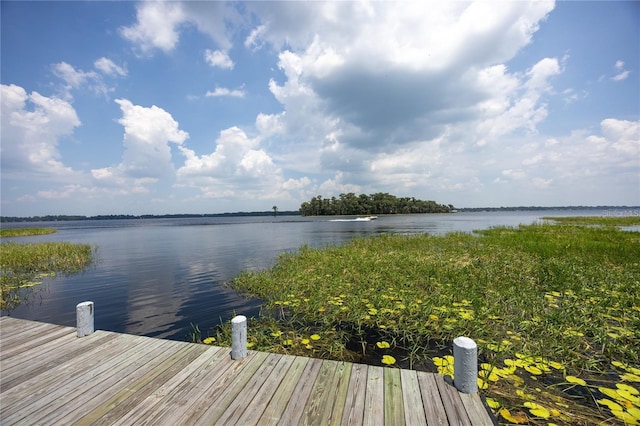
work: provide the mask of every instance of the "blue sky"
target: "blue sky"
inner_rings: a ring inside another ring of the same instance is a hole
[[[1,2],[1,43],[2,122],[1,130],[2,216],[197,213],[296,209],[313,196],[383,192],[467,207],[491,206],[640,205],[640,2],[273,2]]]

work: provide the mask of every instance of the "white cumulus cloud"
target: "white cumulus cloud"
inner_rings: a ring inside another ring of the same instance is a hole
[[[228,53],[220,50],[210,51],[212,50],[207,49],[204,56],[207,63],[209,63],[213,67],[232,70],[234,67],[234,63],[229,56]]]
[[[52,65],[52,70],[54,75],[64,81],[64,85],[61,90],[62,96],[66,99],[72,99],[72,91],[87,88],[97,94],[106,96],[115,89],[109,86],[105,80],[105,77],[125,77],[127,74],[126,70],[116,64],[111,60],[105,57],[101,57],[93,63],[95,70],[88,71],[84,71],[73,66],[63,61]]]
[[[629,75],[630,71],[624,69],[624,62],[620,60],[617,60],[615,64],[616,75],[611,78],[611,80],[616,81],[621,81],[626,79]]]
[[[128,75],[126,69],[116,64],[110,59],[105,57],[102,57],[94,62],[94,67],[98,70],[104,74],[111,76],[119,76],[123,77]]]
[[[185,21],[185,15],[182,4],[177,2],[150,1],[140,3],[137,7],[137,22],[133,25],[129,27],[124,27],[120,29],[121,35],[126,39],[136,44],[142,53],[147,53],[156,48],[160,49],[167,52],[173,49],[179,41],[179,34],[178,27]]]
[[[103,168],[94,169],[90,172],[98,185],[118,187],[125,192],[140,191],[162,178],[173,178],[175,172],[170,143],[180,146],[189,136],[187,132],[179,129],[179,125],[167,111],[156,106],[147,107],[136,105],[126,99],[119,99],[115,101],[121,107],[122,117],[118,121],[124,128],[123,146],[124,150],[121,163],[117,165]]]
[[[47,97],[35,92],[28,94],[22,87],[15,85],[1,85],[2,114],[1,127],[1,157],[3,178],[21,178],[29,180],[42,180],[60,182],[71,181],[83,178],[80,174],[64,164],[58,147],[65,136],[70,136],[81,123],[73,106],[66,100],[54,97]]]
[[[93,71],[85,72],[81,70],[77,70],[71,65],[65,62],[61,62],[53,65],[53,71],[55,75],[64,81],[72,88],[78,88],[85,84],[87,81],[95,79],[98,75]]]
[[[185,158],[184,166],[177,170],[178,184],[199,189],[203,197],[212,198],[239,196],[261,199],[275,198],[280,199],[287,196],[282,171],[274,162],[270,155],[260,147],[259,139],[248,137],[244,131],[236,127],[232,127],[221,131],[216,141],[214,150],[209,154],[197,155],[193,150],[183,146],[179,148]],[[308,181],[302,179],[297,187],[291,181],[287,181],[288,189],[298,189]]]
[[[208,2],[197,2],[193,1],[181,2],[153,1],[142,1],[136,7],[136,22],[132,25],[120,28],[120,35],[135,45],[136,50],[143,54],[152,54],[155,49],[159,49],[165,52],[171,52],[179,43],[181,29],[187,26],[192,25],[202,32],[207,34],[226,52],[232,45],[228,31],[227,21],[236,22],[241,19],[232,4],[214,1]]]
[[[538,125],[548,116],[546,96],[554,93],[553,78],[563,72],[563,59],[543,58],[524,72],[509,71],[505,63],[527,44],[554,6],[554,2],[513,2],[494,4],[479,2],[408,2],[399,4],[387,2],[333,2],[308,4],[251,3],[250,8],[260,18],[245,41],[245,46],[256,49],[267,46],[280,50],[278,65],[284,76],[283,80],[270,80],[269,89],[282,106],[282,112],[257,115],[256,127],[264,138],[274,141],[271,155],[282,168],[300,173],[329,174],[317,187],[338,189],[353,185],[366,191],[399,188],[410,189],[429,188],[443,191],[461,189],[478,190],[481,179],[492,179],[502,170],[486,161],[487,173],[465,157],[464,152],[490,150],[502,137],[518,133],[536,134]]]
[[[205,95],[207,97],[231,97],[242,98],[246,96],[246,92],[241,89],[230,89],[221,87],[217,87],[212,91],[207,91]]]

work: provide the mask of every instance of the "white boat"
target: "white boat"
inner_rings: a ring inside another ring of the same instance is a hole
[[[352,219],[334,219],[328,220],[331,222],[345,222],[364,221],[369,221],[377,219],[379,217],[370,215],[370,216],[359,217]]]
[[[364,217],[359,217],[354,220],[358,221],[369,221],[377,219],[377,216],[366,216]]]

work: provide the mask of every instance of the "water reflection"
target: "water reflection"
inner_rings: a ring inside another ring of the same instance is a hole
[[[23,241],[66,241],[90,244],[98,247],[96,263],[79,274],[48,281],[42,286],[34,303],[16,308],[11,315],[21,318],[75,326],[75,305],[89,299],[96,304],[96,328],[135,334],[182,340],[191,329],[190,324],[197,324],[202,329],[229,319],[235,314],[257,315],[261,301],[244,297],[223,284],[245,270],[259,270],[270,267],[281,252],[296,250],[303,245],[318,247],[342,243],[355,237],[388,233],[414,234],[419,233],[440,234],[453,231],[469,231],[500,225],[530,224],[541,216],[554,214],[548,212],[468,213],[436,215],[384,216],[369,222],[330,222],[330,218],[264,217],[130,220],[65,222],[42,223],[37,226],[57,227],[58,233],[44,236],[12,239]],[[569,215],[565,210],[555,215]]]

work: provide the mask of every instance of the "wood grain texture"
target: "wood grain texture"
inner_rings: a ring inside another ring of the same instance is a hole
[[[384,370],[382,367],[374,366],[369,366],[368,370],[367,383],[365,394],[365,402],[363,423],[366,425],[384,425],[384,400],[385,396],[384,391]]]
[[[441,399],[439,390],[436,383],[435,375],[426,373],[418,372],[417,376],[421,391],[422,402],[428,426],[445,426],[449,424],[446,412]]]
[[[420,425],[427,426],[426,416],[422,401],[421,392],[417,372],[413,370],[400,370],[400,374],[401,380],[405,419],[407,424],[419,426]]]
[[[341,424],[347,426],[352,425],[359,425],[363,424],[368,367],[366,365],[358,364],[353,364],[346,397],[342,420]]]
[[[470,419],[472,419],[474,424],[490,425],[497,424],[492,418],[484,405],[480,399],[477,395],[460,393],[460,397],[467,413]]]
[[[0,321],[0,424],[118,425],[173,425],[177,424],[266,425],[385,425],[491,425],[494,421],[484,408],[479,395],[461,395],[439,375],[402,369],[249,351],[246,359],[231,361],[230,349],[101,331],[78,339],[74,328],[3,317]]]
[[[384,419],[386,425],[401,425],[405,424],[404,410],[404,406],[401,381],[400,370],[395,368],[384,368]]]
[[[309,358],[295,357],[283,380],[277,388],[265,409],[261,417],[254,416],[252,420],[247,420],[247,425],[255,424],[266,425],[277,425],[282,423],[280,421],[289,401],[293,398],[294,392],[306,368]]]
[[[460,395],[453,385],[446,383],[442,376],[435,376],[436,384],[440,393],[440,397],[446,413],[449,423],[464,426],[471,426],[471,423],[460,398]]]

